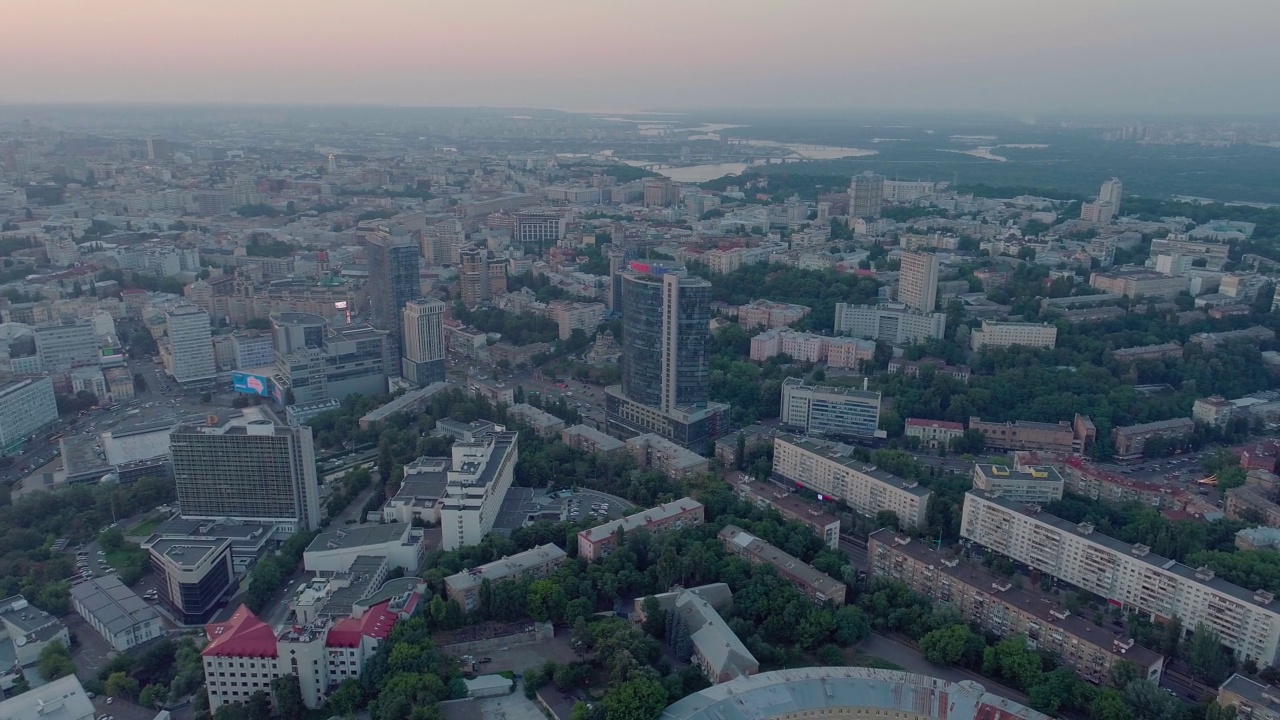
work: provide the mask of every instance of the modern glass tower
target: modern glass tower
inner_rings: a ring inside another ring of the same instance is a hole
[[[398,349],[402,331],[401,311],[409,301],[420,296],[419,273],[420,248],[417,243],[407,238],[394,238],[383,232],[370,232],[364,234],[365,247],[368,264],[369,277],[368,284],[373,323],[376,328],[390,331]]]

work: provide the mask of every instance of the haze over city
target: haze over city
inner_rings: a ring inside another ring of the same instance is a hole
[[[414,2],[409,0],[176,3],[159,0],[89,3],[78,0],[47,0],[11,8],[0,59],[10,71],[0,78],[0,100],[6,103],[258,103],[529,106],[591,111],[725,107],[776,107],[992,111],[1026,116],[1041,113],[1264,113],[1280,110],[1280,93],[1256,91],[1274,84],[1271,74],[1280,61],[1280,48],[1268,37],[1280,23],[1280,4],[1259,0],[1205,3],[1194,0],[1081,0],[1067,4],[985,0],[899,4],[824,0],[727,2],[720,0],[625,2],[482,0],[478,2]]]

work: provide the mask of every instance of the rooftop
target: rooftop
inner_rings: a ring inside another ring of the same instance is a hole
[[[1144,546],[1127,543],[1094,531],[1091,525],[1073,523],[1020,503],[1013,502],[998,495],[975,489],[967,493],[999,506],[1007,511],[1031,517],[1036,521],[1058,530],[1065,534],[1086,538],[1090,542],[1121,555],[1132,557],[1150,566],[1163,570],[1184,580],[1198,584],[1252,606],[1265,609],[1273,613],[1280,612],[1280,606],[1272,595],[1249,590],[1217,577],[1211,572],[1198,570],[1151,552]]]
[[[913,481],[909,481],[865,463],[847,457],[847,447],[831,443],[789,435],[780,435],[774,441],[783,442],[844,466],[879,481],[893,486],[920,498],[929,497],[930,490]]]
[[[1236,672],[1220,686],[1220,690],[1224,690],[1245,699],[1254,705],[1267,708],[1272,714],[1280,714],[1280,691],[1273,687],[1260,684]]]
[[[452,575],[445,579],[449,589],[456,591],[478,586],[486,579],[493,581],[522,573],[531,568],[566,557],[565,551],[553,544],[546,544]]]
[[[667,707],[659,720],[768,720],[782,716],[799,717],[802,713],[827,710],[846,711],[850,708],[863,708],[952,720],[1052,720],[1049,716],[988,692],[978,683],[971,681],[953,683],[932,677],[904,672],[857,667],[811,667],[773,671],[735,679],[688,696]]]
[[[96,618],[99,624],[113,634],[119,634],[139,624],[158,620],[158,615],[155,609],[149,605],[124,585],[116,574],[87,580],[73,585],[70,592],[73,600]]]
[[[620,530],[627,532],[647,526],[687,512],[702,509],[702,504],[688,497],[667,503],[588,529],[580,531],[579,535],[591,542],[597,542],[613,536]]]
[[[915,418],[908,418],[906,421],[906,427],[929,428],[936,428],[963,432],[965,430],[963,423],[948,421],[935,420]]]
[[[194,538],[170,539],[158,539],[150,545],[150,550],[175,566],[185,569],[197,567],[209,558],[229,548],[231,540],[227,538],[220,538],[198,539]]]
[[[879,401],[882,394],[878,392],[831,386],[817,385],[807,385],[802,378],[786,378],[783,383],[784,393],[787,388],[795,390],[804,390],[814,393],[843,396],[844,397]]]
[[[52,681],[39,687],[0,702],[0,718],[7,720],[77,720],[94,717],[95,708],[77,677],[73,674]]]
[[[735,525],[726,525],[718,534],[721,539],[735,545],[745,553],[758,558],[778,569],[798,578],[809,587],[830,597],[835,588],[844,586],[827,575],[780,549]]]
[[[1116,428],[1116,432],[1122,435],[1138,434],[1165,430],[1184,429],[1188,431],[1194,430],[1195,423],[1192,419],[1183,417]]]
[[[398,412],[408,409],[429,398],[437,393],[450,387],[447,382],[436,382],[421,388],[407,392],[370,411],[359,419],[362,424],[378,422]]]
[[[16,629],[17,634],[33,639],[43,640],[57,634],[64,626],[59,619],[40,609],[29,604],[23,595],[16,595],[0,601],[0,620],[11,627],[9,631],[12,640],[18,640],[13,636]]]
[[[269,658],[277,656],[276,636],[272,629],[242,604],[229,619],[223,622],[207,624],[205,629],[209,642],[201,654],[206,657],[244,657]]]
[[[416,544],[410,523],[373,523],[369,524],[345,526],[335,530],[321,533],[310,543],[305,552],[322,552],[330,550],[346,550],[396,542],[406,545]]]
[[[755,495],[767,499],[770,505],[792,515],[804,518],[805,522],[825,526],[838,522],[837,518],[816,505],[783,487],[769,483],[753,480],[739,482],[739,488],[748,490]]]

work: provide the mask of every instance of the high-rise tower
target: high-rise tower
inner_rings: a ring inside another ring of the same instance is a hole
[[[849,189],[850,199],[850,220],[869,217],[880,218],[884,193],[884,176],[866,172],[854,177]]]
[[[728,405],[710,402],[710,320],[711,283],[674,270],[659,274],[648,265],[633,262],[629,271],[620,273],[623,314],[623,352],[622,385],[606,389],[607,424],[611,432],[626,436],[655,432],[689,448],[713,440],[727,429]]]
[[[408,302],[403,312],[403,343],[402,376],[412,382],[421,386],[445,381],[445,342],[443,330],[444,302],[432,299],[420,299]]]
[[[402,332],[401,311],[409,301],[420,296],[419,273],[420,248],[416,242],[409,238],[394,238],[383,231],[363,232],[369,273],[368,287],[374,327],[389,331],[396,347],[399,347]]]
[[[928,313],[934,313],[936,304],[939,269],[938,257],[934,254],[919,252],[904,252],[901,256],[898,296],[898,300],[913,309]]]

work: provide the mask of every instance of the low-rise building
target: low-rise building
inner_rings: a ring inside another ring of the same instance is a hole
[[[1013,501],[1038,504],[1042,504],[1062,499],[1065,481],[1053,466],[1020,465],[1015,463],[1014,467],[989,464],[975,464],[973,471],[973,484],[975,488],[995,493]]]
[[[676,479],[707,471],[709,467],[708,459],[654,433],[649,433],[634,437],[625,441],[626,446],[637,466],[641,468],[650,468],[658,470],[670,478]]]
[[[210,538],[206,539],[161,539],[150,543],[148,549],[152,570],[158,579],[157,586],[159,599],[169,610],[175,620],[187,625],[197,625],[209,620],[224,603],[236,586],[232,560],[232,541],[228,538]]]
[[[1050,349],[1056,347],[1057,327],[1047,323],[1033,323],[983,320],[980,330],[971,331],[970,342],[971,349],[976,352],[991,347],[997,348],[1018,346]]]
[[[1093,272],[1090,278],[1090,286],[1096,289],[1130,298],[1143,297],[1160,297],[1171,299],[1183,292],[1187,292],[1189,287],[1189,279],[1181,276],[1171,276],[1150,270],[1139,269],[1135,270],[1115,270],[1107,272]]]
[[[72,586],[70,593],[73,606],[77,613],[118,652],[123,652],[164,634],[160,616],[153,608],[124,585],[115,574],[83,581]]]
[[[1195,422],[1189,418],[1176,418],[1172,419],[1122,427],[1114,428],[1112,436],[1116,459],[1135,459],[1141,457],[1149,440],[1156,437],[1176,441],[1181,440],[1191,435],[1195,429]]]
[[[29,604],[25,597],[19,594],[0,601],[0,641],[11,645],[12,657],[18,666],[30,666],[36,664],[43,649],[53,643],[59,643],[70,649],[70,639],[67,627],[57,618],[44,611]],[[0,668],[2,672],[7,668]]]
[[[737,484],[737,495],[739,499],[761,508],[771,508],[776,510],[786,519],[804,524],[829,547],[834,550],[839,550],[840,520],[821,507],[804,499],[799,495],[783,487],[769,483],[752,480],[743,480]]]
[[[764,445],[771,445],[776,432],[776,428],[760,425],[750,425],[717,440],[715,444],[714,456],[723,466],[730,469],[738,465],[740,452],[749,454],[750,450],[756,447]]]
[[[914,481],[907,481],[872,465],[849,458],[843,447],[826,442],[789,436],[778,436],[774,442],[773,476],[787,484],[800,484],[826,497],[844,501],[852,510],[871,518],[884,511],[893,512],[904,529],[923,525],[931,492]]]
[[[492,585],[508,580],[545,577],[553,573],[563,562],[567,556],[564,550],[553,544],[546,544],[489,563],[465,570],[445,578],[446,595],[466,612],[474,611],[479,607],[481,586],[486,580]]]
[[[81,684],[75,674],[70,674],[12,697],[0,701],[0,716],[6,720],[92,720],[95,716],[95,708],[92,700]]]
[[[740,326],[747,331],[758,327],[773,328],[779,328],[791,325],[807,316],[812,310],[806,306],[758,299],[737,308],[737,315]]]
[[[1158,685],[1163,669],[1163,657],[1158,653],[1136,644],[1134,640],[1072,613],[1038,592],[1013,585],[1009,578],[998,576],[979,566],[931,548],[926,544],[881,528],[867,538],[870,576],[895,580],[928,597],[940,606],[955,609],[964,619],[1000,636],[1023,635],[1030,646],[1054,653],[1063,664],[1088,681],[1103,684],[1111,682],[1113,668],[1123,661],[1135,664],[1142,678]]]
[[[1112,357],[1119,362],[1156,361],[1181,358],[1183,354],[1182,345],[1176,341],[1153,345],[1137,346],[1112,350]]]
[[[1280,695],[1273,686],[1260,684],[1236,672],[1218,688],[1217,703],[1224,708],[1234,707],[1238,717],[1250,720],[1280,720]]]
[[[407,575],[415,575],[425,561],[428,548],[424,529],[402,522],[343,526],[337,529],[318,534],[304,551],[303,560],[304,568],[311,573],[339,573],[349,571],[353,562],[360,557],[386,557],[391,566],[402,568]]]
[[[916,311],[900,304],[887,304],[875,306],[837,303],[835,311],[834,331],[839,334],[882,341],[895,345],[918,342],[933,338],[942,338],[945,331],[946,313],[928,313]]]
[[[705,521],[704,505],[687,497],[668,503],[664,503],[652,508],[578,532],[578,555],[590,562],[606,556],[615,548],[619,531],[627,533],[642,529],[654,534],[700,525]]]
[[[1280,528],[1280,506],[1265,495],[1256,488],[1246,486],[1230,489],[1225,493],[1224,502],[1224,512],[1228,519],[1239,521],[1260,523],[1269,527]]]
[[[827,339],[827,350],[826,361],[829,368],[838,369],[860,369],[862,363],[874,360],[877,345],[875,340],[856,338],[836,337]]]
[[[697,667],[712,684],[724,683],[739,677],[754,675],[759,671],[759,663],[738,636],[733,632],[714,606],[700,594],[685,590],[678,595],[671,610],[672,620],[669,624],[668,641],[676,650],[678,657],[684,653],[678,638],[685,636],[689,638],[688,660]]]
[[[617,454],[626,450],[626,444],[622,441],[586,425],[578,424],[563,429],[560,434],[562,442],[572,448],[589,453],[610,454]]]
[[[946,375],[967,383],[971,375],[971,369],[967,366],[951,366],[941,359],[933,358],[923,358],[915,361],[895,358],[889,361],[887,368],[888,373],[901,373],[909,377],[918,377],[924,367],[931,367],[935,374]]]
[[[1200,423],[1219,429],[1225,428],[1232,418],[1235,405],[1220,396],[1214,396],[1196,399],[1193,405],[1192,418],[1195,422]]]
[[[948,447],[952,440],[962,437],[965,431],[964,424],[957,422],[944,421],[913,418],[908,418],[905,422],[904,436],[919,438],[922,447],[934,449]]]
[[[557,417],[540,409],[526,403],[518,403],[510,406],[507,410],[512,417],[530,425],[538,436],[544,439],[551,439],[557,436],[565,427],[565,422]]]
[[[846,586],[791,555],[735,525],[726,525],[718,534],[728,553],[742,557],[753,565],[762,564],[770,566],[819,605],[829,601],[834,605],[843,605],[846,598]]]
[[[1041,451],[1063,453],[1082,452],[1092,438],[1081,428],[1083,416],[1077,415],[1075,423],[1060,422],[1055,424],[1028,421],[996,422],[985,421],[976,416],[969,418],[969,429],[982,433],[985,439],[985,445],[988,449]],[[1087,427],[1092,428],[1091,421]]]

